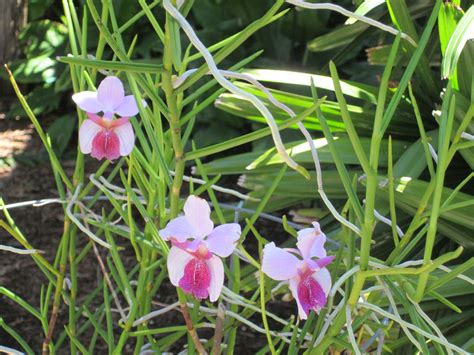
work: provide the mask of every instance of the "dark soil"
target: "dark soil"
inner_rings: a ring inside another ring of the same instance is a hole
[[[42,152],[41,142],[33,134],[32,125],[25,121],[19,121],[0,119],[0,158],[3,164],[0,169],[0,196],[6,204],[50,197],[58,197],[52,173],[47,160],[42,163],[31,162],[18,163],[13,157],[27,152],[33,155]],[[61,205],[47,205],[40,208],[27,207],[10,210],[10,214],[18,227],[33,247],[44,251],[44,257],[52,263],[62,232],[63,216]],[[2,251],[0,255],[0,286],[13,292],[27,301],[35,308],[39,308],[40,286],[46,282],[46,278],[39,270],[32,258],[26,255],[19,255]],[[21,335],[33,349],[39,351],[43,338],[43,333],[39,321],[15,303],[0,295],[0,315],[7,324]],[[18,247],[21,245],[2,229],[0,229],[0,244]],[[10,336],[0,329],[0,344],[18,349],[18,344]],[[70,162],[65,162],[67,166],[71,167]],[[2,213],[0,218],[4,219]]]

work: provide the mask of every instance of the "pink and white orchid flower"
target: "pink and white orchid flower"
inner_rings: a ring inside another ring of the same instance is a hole
[[[105,158],[112,161],[122,156],[129,155],[133,149],[135,142],[134,132],[131,124],[128,118],[136,115],[139,111],[133,95],[125,96],[122,82],[117,77],[111,76],[107,76],[100,84],[97,92],[89,91],[80,92],[73,95],[72,98],[81,109],[87,112],[88,118],[82,124],[79,130],[79,144],[82,153],[89,154],[93,157],[99,160]],[[103,118],[95,114],[103,111]],[[114,119],[115,114],[122,116],[122,118]],[[142,100],[143,106],[146,106],[146,101]]]
[[[184,215],[171,220],[164,229],[160,230],[159,234],[165,241],[171,241],[172,245],[167,260],[168,273],[172,284],[181,288],[186,292],[199,299],[209,298],[212,303],[219,298],[224,282],[224,269],[221,257],[227,257],[232,254],[241,233],[241,226],[236,223],[231,223],[220,225],[214,228],[214,224],[210,218],[211,211],[209,205],[204,199],[191,195],[186,201],[184,207]]]
[[[115,114],[122,117],[131,117],[136,115],[139,111],[137,104],[133,95],[129,95],[125,96],[124,88],[122,82],[116,76],[107,76],[99,85],[97,92],[91,91],[85,91],[77,93],[72,96],[73,101],[83,110],[89,113],[96,113],[103,112],[103,116],[108,119],[112,119]],[[145,108],[146,102],[142,99],[142,103]]]
[[[88,117],[82,124],[79,130],[79,144],[82,153],[89,154],[93,157],[99,160],[105,158],[112,161],[122,156],[129,155],[133,149],[135,141],[134,131],[128,117],[111,120],[91,113],[87,113]]]
[[[263,272],[271,278],[278,281],[289,281],[289,287],[291,292],[297,303],[299,316],[302,319],[306,319],[311,309],[317,312],[326,305],[328,295],[331,288],[331,277],[329,272],[326,267],[335,258],[332,256],[328,256],[324,247],[326,239],[325,234],[321,232],[319,224],[315,221],[312,228],[301,229],[298,233],[297,249],[284,249],[276,247],[273,242],[266,245],[263,251],[263,255],[262,268]]]

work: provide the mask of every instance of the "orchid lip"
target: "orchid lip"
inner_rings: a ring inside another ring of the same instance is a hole
[[[304,311],[308,315],[311,310],[319,311],[320,308],[324,307],[327,301],[326,296],[322,288],[317,282],[310,274],[306,274],[301,279],[298,285],[297,291],[299,300]]]
[[[211,272],[208,265],[207,266],[206,261],[198,258],[193,258],[186,264],[183,277],[179,280],[179,286],[187,293],[191,294],[198,299],[205,299],[210,295],[208,290],[211,282]]]

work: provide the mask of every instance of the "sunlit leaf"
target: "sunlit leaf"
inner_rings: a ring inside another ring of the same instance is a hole
[[[451,36],[447,45],[442,65],[442,74],[444,78],[451,77],[453,74],[462,51],[468,41],[474,39],[474,8],[472,5],[459,22]]]

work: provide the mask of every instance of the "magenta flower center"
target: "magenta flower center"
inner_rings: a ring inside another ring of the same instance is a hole
[[[92,147],[91,156],[99,160],[105,158],[112,161],[120,157],[120,141],[117,135],[112,130],[104,129],[97,133],[92,142]]]
[[[308,314],[311,309],[318,310],[326,305],[326,296],[322,288],[313,277],[311,270],[307,270],[300,275],[300,281],[298,285],[297,291],[299,300],[302,307],[305,313]]]
[[[194,258],[189,261],[185,267],[183,277],[179,280],[179,285],[183,290],[185,292],[191,294],[198,299],[206,299],[209,295],[209,288],[211,280],[211,272],[204,258]]]

